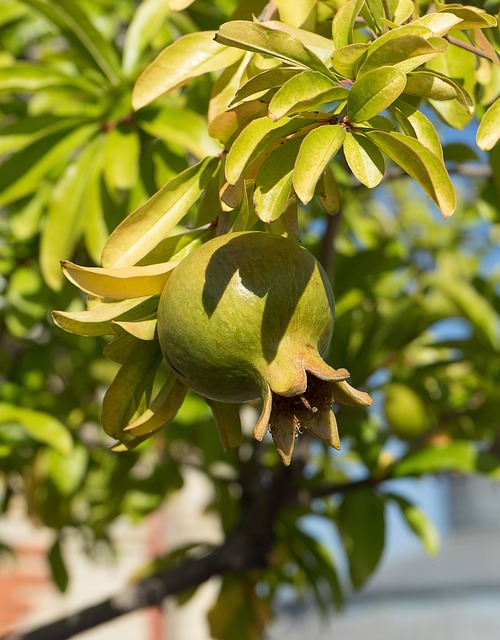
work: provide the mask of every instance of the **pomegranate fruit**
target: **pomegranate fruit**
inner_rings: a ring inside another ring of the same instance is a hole
[[[339,437],[332,402],[356,405],[372,404],[369,395],[353,388],[346,381],[350,374],[344,369],[332,369],[322,358],[331,341],[334,319],[334,299],[329,281],[321,266],[310,252],[289,239],[268,233],[251,231],[223,235],[210,240],[184,259],[171,275],[161,295],[158,311],[158,335],[163,355],[179,379],[201,395],[218,402],[237,403],[263,399],[262,412],[254,430],[254,436],[261,441],[269,427],[281,459],[286,464],[290,463],[296,436],[302,428],[333,447],[339,448]]]

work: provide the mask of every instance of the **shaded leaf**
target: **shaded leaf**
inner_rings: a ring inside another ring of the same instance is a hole
[[[426,39],[418,35],[401,35],[400,37],[396,37],[386,40],[372,51],[371,46],[368,52],[367,57],[360,67],[358,73],[360,75],[382,66],[392,66],[397,68],[406,73],[431,60],[445,51],[448,47],[447,41],[441,38],[433,37]]]
[[[417,139],[425,146],[435,154],[438,158],[443,159],[443,152],[440,139],[433,125],[424,114],[414,107],[398,100],[391,109],[402,128],[404,133]]]
[[[165,19],[169,13],[168,3],[164,0],[142,0],[135,9],[125,34],[122,58],[122,67],[125,74],[130,77],[140,68],[142,55],[150,45],[154,37],[163,26]]]
[[[343,143],[343,149],[346,160],[354,176],[363,184],[369,188],[373,188],[382,180],[385,170],[385,162],[382,154],[375,144],[362,135],[353,133],[348,133]]]
[[[500,139],[500,97],[488,108],[481,121],[476,136],[476,142],[480,149],[485,150],[490,150],[497,144]]]
[[[61,593],[65,593],[69,584],[69,576],[62,552],[60,538],[57,538],[48,552],[47,557],[51,571],[53,581]]]
[[[370,46],[369,43],[354,43],[337,49],[332,55],[331,63],[334,69],[347,78],[355,78],[359,63],[363,56]]]
[[[256,94],[261,93],[270,89],[283,86],[288,80],[298,74],[303,73],[302,69],[295,67],[280,67],[264,71],[250,78],[236,93],[232,102],[233,104]]]
[[[0,402],[0,428],[3,430],[8,429],[8,424],[13,424],[20,425],[27,434],[36,441],[54,448],[65,456],[71,452],[73,445],[73,441],[70,433],[66,426],[53,416],[44,412],[17,406],[4,402]]]
[[[430,474],[449,471],[454,471],[464,473],[471,473],[475,471],[478,457],[474,442],[464,441],[452,441],[444,444],[437,444],[423,448],[412,450],[392,466],[390,472],[391,477],[419,476],[425,474]]]
[[[439,550],[440,541],[439,534],[435,527],[427,518],[422,510],[401,496],[391,494],[391,498],[398,506],[404,519],[410,528],[421,541],[424,548],[429,555],[436,555]]]
[[[439,158],[419,141],[409,136],[395,132],[372,131],[365,133],[378,147],[407,173],[421,186],[440,209],[444,217],[449,217],[455,209],[456,199],[454,188],[444,165]]]
[[[138,165],[140,156],[141,148],[138,131],[130,126],[121,125],[112,129],[105,135],[104,142],[104,169],[103,174],[105,182],[111,194],[120,194],[120,192],[131,190],[135,185],[138,179],[139,166]]]
[[[333,215],[339,211],[341,204],[339,187],[334,177],[331,167],[328,167],[324,173],[320,178],[316,186],[315,194],[325,211],[328,215]]]
[[[214,401],[209,399],[205,399],[211,410],[218,429],[220,440],[225,451],[229,448],[238,447],[242,441],[242,430],[239,409],[239,405],[222,403]]]
[[[215,117],[210,123],[208,129],[209,135],[217,140],[227,147],[246,125],[253,120],[267,115],[267,103],[257,100],[246,102],[233,108],[229,109]]]
[[[69,87],[93,94],[99,94],[99,89],[97,85],[79,76],[73,76],[60,72],[53,67],[43,65],[38,63],[24,62],[17,62],[13,67],[0,67],[0,92],[34,92],[45,88],[57,86]]]
[[[296,194],[303,204],[307,204],[313,197],[317,182],[326,169],[332,159],[342,145],[346,135],[346,130],[339,125],[326,125],[315,128],[307,134],[302,143],[296,158],[293,176],[293,184]]]
[[[314,31],[316,20],[316,0],[294,0],[294,3],[287,0],[276,0],[276,4],[278,8],[281,21],[293,27],[308,29]]]

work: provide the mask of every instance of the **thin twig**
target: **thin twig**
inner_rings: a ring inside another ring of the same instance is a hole
[[[486,59],[491,61],[490,56],[481,49],[471,44],[458,39],[452,36],[447,35],[443,37],[449,42],[449,43],[459,47],[472,53],[478,56]]]

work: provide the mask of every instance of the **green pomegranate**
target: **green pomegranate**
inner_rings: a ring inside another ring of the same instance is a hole
[[[415,391],[405,384],[399,383],[393,383],[387,386],[383,407],[387,423],[392,432],[401,439],[407,441],[420,437],[428,431],[430,427],[430,421],[428,413],[424,404],[420,397]]]
[[[254,429],[254,436],[261,441],[269,427],[281,458],[286,465],[290,463],[296,436],[302,427],[329,445],[339,448],[337,425],[331,406],[334,401],[355,405],[372,404],[369,396],[352,388],[346,381],[350,374],[344,369],[334,370],[321,359],[331,340],[334,318],[334,299],[328,278],[317,261],[305,248],[286,238],[263,232],[242,232],[220,236],[204,244],[182,261],[169,278],[161,296],[158,311],[158,335],[164,357],[180,380],[206,398],[220,402],[237,403],[263,399],[262,413]]]

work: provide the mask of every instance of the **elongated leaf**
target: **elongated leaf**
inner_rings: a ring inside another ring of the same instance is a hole
[[[464,473],[472,473],[476,470],[478,454],[474,443],[469,441],[454,441],[447,444],[428,446],[424,448],[411,451],[392,466],[391,471],[391,477],[417,476],[449,471],[454,471]]]
[[[149,408],[138,418],[124,428],[125,432],[135,437],[150,435],[162,428],[174,418],[181,406],[188,390],[188,387],[179,381],[172,372],[156,396],[151,403]]]
[[[115,378],[108,389],[103,399],[101,420],[105,432],[111,437],[121,441],[127,441],[127,437],[124,432],[124,428],[145,412],[148,406],[155,375],[162,357],[160,352],[152,352],[150,357],[122,365]]]
[[[292,174],[296,156],[302,139],[295,138],[280,146],[265,159],[256,177],[254,198],[255,212],[260,219],[267,223],[273,222],[279,218],[284,211],[292,188]]]
[[[215,117],[210,123],[208,129],[210,136],[216,139],[225,146],[228,147],[245,126],[254,119],[260,118],[267,115],[267,104],[258,100],[244,103],[226,111]]]
[[[103,175],[104,159],[104,143],[96,154],[88,175],[87,185],[85,193],[85,197],[81,203],[80,214],[85,221],[84,238],[86,248],[92,261],[98,265],[101,261],[101,255],[103,247],[109,235],[108,222],[106,216],[106,206],[110,199],[106,197]],[[64,256],[71,255],[65,252]]]
[[[314,30],[316,21],[316,0],[295,0],[293,3],[288,0],[277,0],[276,4],[278,8],[280,16],[280,20],[293,27],[308,29],[312,31]]]
[[[442,161],[431,151],[420,142],[414,138],[395,132],[372,131],[366,134],[378,147],[407,173],[419,184],[440,209],[445,218],[450,216],[456,208],[456,197],[453,185]]]
[[[74,162],[70,163],[58,182],[52,193],[41,238],[39,259],[41,271],[48,285],[58,291],[62,285],[62,279],[59,264],[60,257],[72,255],[84,227],[85,221],[83,204],[92,167],[100,148],[101,142],[100,138],[94,138],[83,150]]]
[[[418,18],[411,23],[414,25],[421,25],[431,30],[435,36],[441,37],[447,34],[449,30],[456,28],[459,23],[462,22],[462,18],[460,18],[454,14],[444,11],[442,12],[432,12]]]
[[[304,71],[286,81],[284,85],[280,88],[270,101],[268,111],[270,117],[274,120],[306,110],[331,101],[345,99],[349,93],[346,88],[316,71]]]
[[[340,6],[334,17],[332,24],[332,35],[336,51],[342,47],[352,44],[354,22],[364,3],[364,0],[349,0]]]
[[[104,169],[103,174],[105,182],[111,194],[119,194],[123,191],[127,191],[133,188],[138,179],[138,165],[140,154],[140,142],[137,129],[126,125],[122,125],[109,131],[105,136],[104,151]]]
[[[320,178],[316,186],[315,194],[327,214],[332,215],[336,214],[340,209],[341,203],[339,187],[334,177],[331,167],[328,167],[324,173]]]
[[[163,106],[155,115],[144,114],[138,123],[142,130],[168,144],[178,146],[188,151],[200,160],[208,155],[215,155],[220,152],[220,146],[208,135],[206,119],[194,111],[173,107]]]
[[[220,403],[212,400],[206,399],[207,403],[210,407],[218,429],[220,440],[225,451],[229,448],[238,447],[242,441],[242,430],[239,409],[239,405]]]
[[[334,49],[334,45],[332,40],[309,30],[294,27],[281,21],[270,20],[263,23],[268,28],[283,32],[300,41],[307,49],[311,51],[324,63],[329,66],[331,56]]]
[[[404,35],[397,38],[393,38],[386,41],[373,51],[370,49],[365,60],[359,69],[359,75],[363,74],[382,66],[392,66],[397,68],[406,73],[431,60],[445,51],[448,47],[447,41],[441,38],[432,37],[427,39],[417,35]]]
[[[234,98],[238,90],[241,86],[248,70],[248,66],[253,57],[252,52],[247,52],[237,61],[225,69],[213,83],[207,112],[208,121],[210,122],[219,115],[223,113],[235,102]]]
[[[488,108],[481,121],[477,132],[476,139],[477,145],[484,150],[490,150],[497,144],[500,139],[500,97]]]
[[[120,365],[128,365],[145,359],[150,360],[154,354],[158,353],[160,348],[158,341],[146,341],[139,339],[124,331],[121,332],[114,321],[111,326],[120,334],[115,339],[107,343],[103,350],[103,355],[110,360]]]
[[[332,159],[342,145],[347,131],[339,125],[325,125],[317,128],[308,133],[301,145],[296,159],[293,176],[293,185],[298,198],[306,205],[313,197],[317,182],[326,169]]]
[[[57,133],[40,140],[31,146],[11,156],[3,163],[0,175],[0,207],[9,204],[33,192],[38,188],[40,180],[51,170],[67,159],[70,153],[79,148],[81,144],[90,140],[99,127],[94,124],[79,127],[69,133],[65,131]]]
[[[99,94],[100,90],[97,85],[79,76],[73,76],[62,73],[52,67],[46,66],[40,64],[24,62],[17,62],[13,67],[0,67],[0,92],[33,92],[45,88],[57,86],[70,87],[95,94]]]
[[[198,164],[187,169],[170,181],[144,204],[126,218],[114,231],[109,238],[103,250],[102,263],[105,268],[118,267],[126,267],[135,265],[150,252],[170,233],[200,196],[214,171],[218,161],[214,158],[207,158]]]
[[[134,321],[113,321],[113,326],[117,332],[123,331],[124,332],[143,341],[151,341],[156,338],[157,322],[157,317]]]
[[[433,125],[424,114],[414,107],[398,100],[391,109],[399,122],[405,134],[416,138],[439,158],[443,161],[443,152],[440,139]]]
[[[462,30],[469,29],[480,29],[489,28],[497,25],[497,21],[495,17],[487,13],[484,9],[472,6],[461,6],[459,4],[445,5],[443,11],[454,15],[463,20],[453,28]]]
[[[158,298],[154,297],[145,297],[109,303],[84,311],[52,311],[51,315],[55,324],[63,330],[83,336],[92,336],[115,335],[112,322],[119,319],[131,321],[146,316],[157,308]]]
[[[49,115],[32,116],[29,118],[24,118],[2,127],[0,138],[0,155],[14,153],[34,144],[38,141],[63,131],[70,131],[81,125],[81,120],[76,118],[66,118]]]
[[[47,554],[47,557],[51,571],[52,578],[55,584],[61,593],[65,593],[69,584],[69,575],[62,552],[60,538],[57,537]]]
[[[120,300],[155,295],[160,295],[168,279],[179,262],[170,262],[145,266],[137,266],[106,269],[95,267],[82,267],[67,261],[62,261],[61,266],[64,274],[68,280],[87,294],[111,300]]]
[[[36,441],[47,445],[55,449],[64,455],[69,454],[73,446],[73,441],[69,431],[58,419],[47,413],[13,405],[5,402],[0,402],[0,428],[4,429],[8,428],[9,423],[20,425],[27,434]]]
[[[289,79],[303,72],[301,68],[293,67],[280,67],[264,71],[250,78],[236,93],[231,103],[236,103],[244,99],[274,88],[283,86]]]
[[[306,127],[314,123],[314,119],[298,118],[283,118],[277,122],[268,117],[254,119],[246,126],[233,143],[226,158],[225,172],[228,181],[232,184],[236,183],[249,163],[256,158],[259,153],[281,138],[300,130],[301,126]]]
[[[438,100],[451,100],[457,97],[457,92],[454,86],[449,82],[447,82],[434,74],[423,71],[417,71],[408,76],[405,91],[406,94]]]
[[[381,558],[385,542],[385,523],[384,504],[379,495],[369,488],[364,488],[348,494],[344,498],[339,511],[339,525],[343,541],[348,557],[351,580],[355,588],[360,588],[375,570]]]
[[[76,2],[68,2],[64,0],[25,0],[25,3],[32,7],[60,29],[72,44],[86,57],[88,61],[108,79],[113,85],[120,84],[120,67],[119,60],[116,50],[110,41],[106,40],[92,24],[85,13]]]
[[[216,41],[226,45],[271,56],[309,69],[316,70],[330,77],[328,69],[317,55],[294,37],[282,31],[277,30],[263,24],[238,20],[225,23],[220,28],[216,35]]]
[[[398,505],[405,520],[410,528],[421,541],[426,551],[430,555],[436,555],[439,550],[440,539],[439,534],[433,525],[427,518],[422,510],[401,496],[391,495],[392,500]]]
[[[240,51],[222,46],[214,41],[215,32],[205,31],[185,35],[181,37],[161,52],[157,57],[145,70],[138,79],[133,89],[132,102],[134,109],[138,110],[162,95],[186,83],[191,79],[209,72],[219,70],[236,62],[242,55]]]
[[[331,62],[334,69],[347,78],[355,78],[359,63],[365,53],[369,47],[369,43],[354,43],[340,48],[333,53]]]
[[[347,102],[347,114],[352,123],[367,121],[377,115],[393,103],[404,90],[406,83],[406,74],[396,68],[390,67],[380,67],[366,73],[355,81],[348,95]]]
[[[382,180],[385,170],[385,163],[381,151],[369,140],[361,135],[353,133],[348,133],[343,143],[343,147],[345,158],[354,176],[363,184],[369,188],[373,188]]]
[[[142,55],[146,50],[158,32],[164,25],[165,19],[169,13],[169,8],[165,0],[142,0],[135,10],[125,35],[122,60],[122,67],[125,74],[130,78],[139,69]]]

